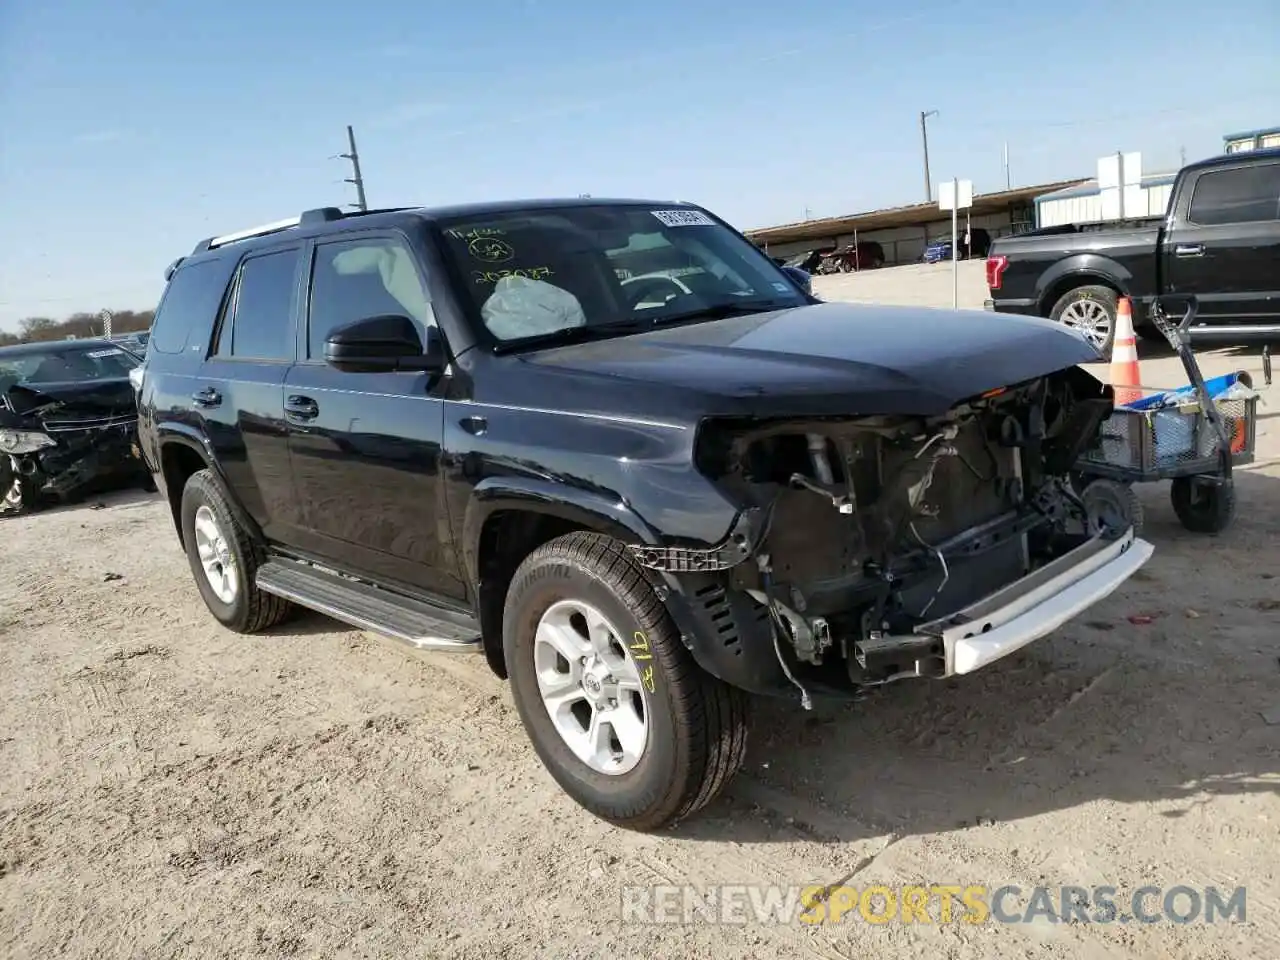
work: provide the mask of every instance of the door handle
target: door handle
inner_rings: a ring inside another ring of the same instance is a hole
[[[1204,256],[1205,248],[1204,244],[1179,244],[1175,246],[1175,256],[1183,258]]]
[[[290,396],[287,400],[285,406],[286,414],[291,417],[305,420],[314,419],[319,413],[318,405],[312,398],[301,396]]]
[[[214,387],[209,387],[197,392],[192,395],[193,402],[199,406],[208,408],[218,406],[221,402],[222,398],[220,393]]]
[[[469,416],[463,418],[459,423],[465,431],[475,436],[481,436],[487,431],[488,425],[486,418],[479,416]]]

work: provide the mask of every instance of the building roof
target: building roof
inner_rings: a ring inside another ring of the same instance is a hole
[[[1253,139],[1276,134],[1280,134],[1280,127],[1274,127],[1272,128],[1265,128],[1249,131],[1228,134],[1223,137],[1224,142],[1238,140]]]
[[[1096,195],[1101,192],[1096,177],[1084,182],[1048,193],[1034,199],[1037,204],[1048,201],[1090,196]],[[1160,186],[1173,183],[1178,174],[1173,172],[1145,174],[1141,176],[1141,186],[1145,188]]]
[[[859,230],[887,229],[895,227],[920,225],[940,219],[943,215],[936,202],[915,204],[835,217],[810,220],[744,231],[746,236],[756,243],[779,243],[796,241],[829,239]],[[1055,190],[1081,184],[1081,180],[1075,179],[975,195],[970,213],[974,216],[1004,211],[1010,204],[1031,201],[1036,197]]]

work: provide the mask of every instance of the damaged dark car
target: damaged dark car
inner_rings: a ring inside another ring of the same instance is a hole
[[[1098,524],[1080,500],[1072,470],[1113,410],[1113,391],[1081,368],[1099,355],[1079,334],[1044,320],[971,312],[821,302],[722,219],[693,204],[575,199],[349,213],[330,208],[204,241],[169,269],[139,392],[140,436],[207,608],[227,628],[251,634],[281,623],[295,605],[314,609],[427,650],[482,654],[505,680],[537,755],[568,794],[598,816],[633,829],[658,829],[707,806],[743,762],[753,693],[809,707],[820,697],[860,698],[870,686],[971,674],[1045,636],[1122,585],[1153,553],[1133,528]]]
[[[131,484],[154,490],[154,485],[138,451],[136,400],[130,374],[141,362],[140,356],[108,340],[85,340],[30,343],[0,350],[0,511],[13,512],[38,509],[60,502],[70,502],[107,487]]]

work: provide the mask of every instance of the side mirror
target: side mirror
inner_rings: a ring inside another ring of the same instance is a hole
[[[324,357],[327,363],[344,372],[443,371],[447,363],[443,341],[435,328],[429,328],[426,348],[422,343],[417,327],[409,317],[398,315],[381,315],[360,320],[333,330],[325,342]]]
[[[782,269],[807,295],[812,295],[812,279],[809,273],[795,266],[783,266]]]

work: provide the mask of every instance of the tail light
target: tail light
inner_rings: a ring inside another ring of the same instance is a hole
[[[1003,273],[1007,266],[1009,259],[1005,256],[989,256],[985,262],[987,287],[992,291],[1001,289]]]

